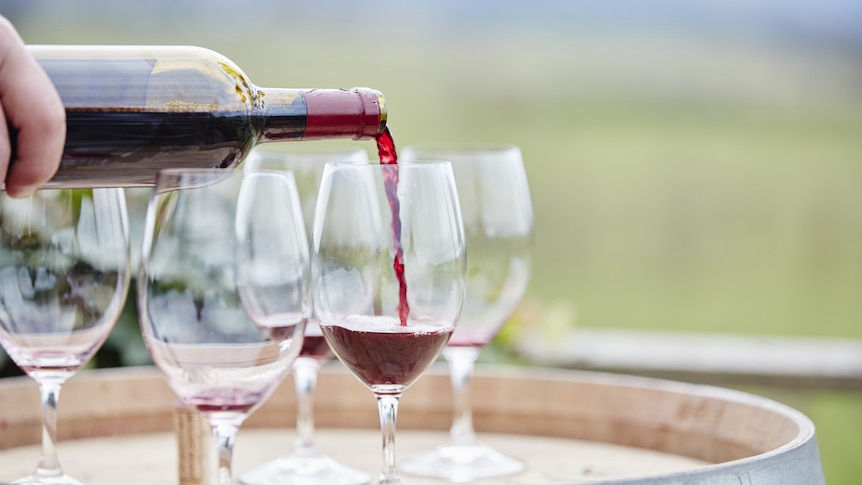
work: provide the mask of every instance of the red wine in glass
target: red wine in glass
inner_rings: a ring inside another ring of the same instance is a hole
[[[296,396],[296,411],[295,432],[293,449],[287,454],[262,463],[242,472],[239,482],[245,485],[280,485],[289,483],[302,484],[367,485],[371,478],[366,472],[349,467],[319,451],[315,446],[314,397],[320,367],[335,358],[321,332],[316,318],[312,315],[306,322],[303,344],[299,356],[292,367],[293,385]],[[310,233],[321,177],[326,163],[368,163],[369,158],[365,148],[309,143],[290,146],[256,147],[243,164],[245,171],[266,170],[291,171],[297,186],[306,222],[306,234]]]
[[[367,316],[351,320],[322,324],[321,329],[327,337],[333,351],[348,368],[366,385],[373,388],[380,386],[401,386],[406,387],[413,383],[437,357],[446,345],[455,327],[451,322],[420,321],[412,320],[409,325],[404,325],[392,318]]]
[[[299,356],[311,358],[321,362],[334,357],[330,350],[316,321],[304,319],[304,336]],[[280,342],[294,337],[297,323],[300,317],[294,315],[276,314],[263,319],[259,319],[256,323],[269,340]]]
[[[189,398],[188,404],[194,407],[200,412],[205,415],[212,413],[227,412],[245,414],[249,412],[260,403],[264,396],[260,393],[256,392],[249,392],[240,388],[235,388],[217,392],[203,393]]]
[[[331,359],[334,356],[321,331],[319,325],[315,322],[307,322],[305,334],[302,347],[300,353],[300,358],[311,358],[321,363]]]
[[[403,392],[435,361],[451,337],[462,307],[464,292],[464,244],[453,174],[449,163],[395,164],[393,144],[389,135],[378,139],[382,164],[329,164],[322,177],[317,208],[327,208],[315,214],[312,235],[312,289],[315,313],[320,320],[323,333],[333,352],[360,382],[369,387],[377,400],[383,439],[384,464],[377,485],[401,485],[395,463],[394,442],[398,400]],[[406,277],[410,277],[411,307],[406,306]],[[407,274],[403,265],[408,259],[420,262]],[[412,223],[399,225],[400,216]],[[386,196],[387,203],[377,199]],[[403,248],[397,246],[403,240]]]
[[[530,273],[530,252],[533,222],[532,206],[520,149],[511,145],[480,143],[449,143],[405,147],[401,153],[402,160],[409,162],[444,160],[450,161],[458,187],[467,188],[468,196],[460,198],[459,205],[462,212],[467,246],[470,252],[466,269],[466,295],[458,326],[443,354],[449,366],[453,388],[453,422],[448,443],[413,458],[401,466],[405,472],[423,476],[430,476],[463,482],[514,474],[524,470],[524,463],[479,442],[473,427],[468,387],[477,357],[511,316],[526,290]]]

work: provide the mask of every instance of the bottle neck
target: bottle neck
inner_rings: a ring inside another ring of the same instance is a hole
[[[386,129],[387,114],[384,97],[378,91],[366,88],[338,89],[290,89],[258,88],[255,106],[255,117],[260,120],[260,131],[259,142],[268,142],[294,140],[311,140],[340,138],[363,139],[375,139]]]

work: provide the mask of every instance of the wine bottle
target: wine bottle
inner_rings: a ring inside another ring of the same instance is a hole
[[[45,187],[125,187],[153,185],[158,169],[186,167],[192,168],[213,167],[228,169],[235,167],[257,143],[335,138],[374,139],[385,130],[387,116],[384,99],[380,92],[366,88],[338,89],[295,89],[258,87],[229,59],[206,48],[179,46],[32,46],[27,47],[56,86],[66,109],[67,137],[60,168]]]

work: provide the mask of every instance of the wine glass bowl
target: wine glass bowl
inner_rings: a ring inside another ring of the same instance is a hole
[[[370,477],[366,472],[348,467],[317,450],[314,440],[313,396],[320,367],[335,358],[322,334],[317,320],[312,312],[306,324],[305,334],[299,356],[293,364],[292,371],[297,400],[296,435],[293,452],[256,466],[240,474],[240,481],[246,485],[270,485],[299,484],[362,485],[370,482]],[[304,143],[285,146],[278,145],[255,147],[244,163],[244,170],[250,171],[263,170],[289,171],[296,183],[301,204],[306,231],[310,234],[315,204],[324,167],[327,162],[368,163],[367,151],[353,146],[343,146],[331,144]]]
[[[216,441],[220,484],[232,484],[231,453],[235,436],[244,419],[276,389],[299,353],[306,320],[311,312],[308,294],[308,248],[295,182],[290,174],[271,172],[229,173],[207,170],[169,170],[160,172],[148,207],[138,275],[138,304],[142,333],[154,362],[183,403],[198,410],[211,423]]]
[[[517,307],[529,283],[531,263],[530,252],[533,227],[532,206],[520,149],[513,145],[460,143],[407,146],[401,153],[402,160],[420,163],[424,160],[447,160],[451,162],[457,186],[467,245],[466,295],[459,324],[443,353],[447,361],[452,381],[455,404],[449,443],[404,462],[401,470],[416,475],[441,477],[456,482],[466,482],[481,478],[514,474],[524,470],[525,466],[521,461],[503,454],[479,442],[473,429],[468,386],[475,362],[483,348],[494,338]]]
[[[325,164],[329,162],[346,163],[369,163],[368,154],[364,149],[353,146],[344,146],[332,144],[311,142],[296,144],[284,144],[266,145],[255,147],[243,163],[243,170],[250,171],[268,170],[277,171],[290,171],[296,184],[300,199],[306,231],[309,236],[320,183]]]
[[[454,330],[454,323],[448,320],[441,321],[410,319],[406,325],[401,325],[399,319],[392,317],[363,316],[334,319],[329,323],[322,325],[323,332],[336,354],[361,382],[376,392],[400,392],[410,386],[440,354]]]
[[[336,356],[377,398],[381,421],[384,463],[378,484],[399,484],[394,451],[395,424],[398,398],[439,355],[455,329],[461,309],[464,290],[464,253],[463,230],[451,168],[448,163],[407,164],[326,164],[314,217],[312,241],[312,300],[323,334]]]
[[[43,446],[42,455],[34,473],[13,483],[29,484],[74,485],[80,483],[65,475],[61,468],[54,448],[56,437],[57,400],[61,385],[87,362],[106,340],[121,312],[127,295],[130,276],[128,218],[123,189],[74,189],[52,190],[42,189],[25,199],[14,199],[0,192],[0,342],[14,362],[39,385],[43,412]]]

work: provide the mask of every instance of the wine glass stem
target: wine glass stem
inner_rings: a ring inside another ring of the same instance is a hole
[[[45,379],[39,383],[43,418],[42,447],[42,452],[37,469],[36,476],[41,477],[62,476],[63,472],[60,466],[55,448],[57,427],[57,405],[62,382],[57,382]]]
[[[377,483],[380,485],[396,485],[402,483],[397,473],[395,454],[395,440],[397,412],[400,393],[396,394],[378,394],[377,397],[383,441],[383,469]]]
[[[296,453],[301,456],[308,456],[314,454],[314,408],[313,395],[317,380],[319,365],[315,359],[300,357],[295,362],[293,366],[293,372],[297,401],[296,439],[295,443]]]
[[[473,374],[475,362],[481,350],[477,347],[447,347],[444,351],[444,355],[448,363],[453,391],[453,422],[450,432],[451,443],[455,445],[474,445],[477,441],[472,419],[472,409],[470,397],[470,382]]]
[[[232,476],[232,457],[234,445],[239,426],[226,423],[212,424],[213,435],[215,440],[218,465],[218,485],[233,485]]]

